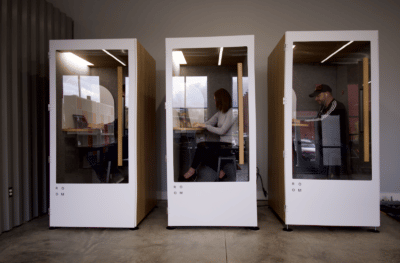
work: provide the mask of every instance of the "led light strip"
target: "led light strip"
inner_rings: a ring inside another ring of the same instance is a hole
[[[102,49],[105,53],[112,57],[124,66],[126,66],[126,64],[125,64],[120,60],[116,57],[104,49]]]
[[[223,47],[220,47],[219,57],[218,66],[222,65],[221,64],[223,51]]]
[[[176,61],[174,62],[179,64],[179,65],[183,64],[187,64],[187,63],[184,56],[182,51],[173,51],[172,53],[173,57],[173,61]]]
[[[69,52],[66,52],[64,53],[68,60],[73,61],[75,63],[76,63],[87,66],[94,66],[93,64],[85,60],[78,56],[73,53]]]
[[[345,48],[347,46],[354,42],[355,41],[351,41],[349,42],[333,53],[325,59],[322,61],[320,62],[323,63],[331,57],[337,53],[341,50]]]

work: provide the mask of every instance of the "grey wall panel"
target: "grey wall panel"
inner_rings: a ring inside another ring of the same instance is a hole
[[[38,52],[37,63],[38,76],[37,81],[36,100],[37,120],[37,134],[38,144],[37,148],[38,162],[38,181],[39,203],[38,205],[39,209],[39,213],[43,213],[43,209],[44,199],[42,194],[44,190],[43,183],[43,174],[45,171],[43,161],[43,149],[42,126],[42,107],[41,103],[42,91],[44,83],[43,79],[45,74],[43,66],[44,61],[43,57],[44,47],[44,39],[45,35],[44,28],[44,17],[46,13],[44,7],[44,0],[37,0],[38,13],[37,22],[38,29],[37,48]]]
[[[54,39],[54,32],[53,27],[54,21],[53,16],[54,18],[54,11],[53,13],[54,8],[52,4],[48,3],[47,4],[46,10],[47,20],[47,37],[49,40]],[[48,70],[48,67],[47,68]]]
[[[21,106],[22,114],[22,143],[23,147],[22,156],[22,178],[23,184],[22,188],[23,214],[24,212],[23,220],[28,222],[32,217],[32,179],[30,175],[31,173],[31,155],[30,157],[32,139],[30,135],[31,120],[30,115],[31,102],[30,84],[29,66],[30,58],[30,2],[29,0],[23,0],[22,3],[21,35],[22,53],[21,62],[22,72],[21,76],[22,84],[21,82],[22,100]]]
[[[1,138],[2,134],[1,129],[0,131],[0,233],[2,232],[4,227],[3,224],[3,216],[4,212],[1,209],[3,206],[4,193],[3,180],[4,175],[3,172],[4,171],[2,159],[3,159],[3,142]],[[3,30],[2,25],[4,24],[3,21],[3,1],[0,1],[0,48],[2,47],[2,40]],[[0,99],[3,95],[2,90],[1,80],[4,78],[2,74],[2,69],[1,64],[2,60],[0,59]],[[2,120],[3,114],[2,108],[0,105],[0,121]],[[0,58],[1,58],[3,54],[2,55],[2,50],[0,49]]]
[[[11,0],[3,0],[2,3],[4,9],[2,15],[1,53],[1,70],[4,77],[1,79],[2,99],[1,107],[2,106],[2,137],[3,145],[2,150],[3,154],[2,158],[4,170],[2,178],[3,184],[2,186],[4,193],[2,212],[4,221],[4,230],[8,230],[12,227],[13,209],[11,200],[8,196],[8,190],[10,183],[12,169],[11,154],[11,120],[10,115],[11,111],[10,109],[11,105],[10,101],[11,97],[11,53],[10,54],[11,46],[11,18],[12,4]]]
[[[47,147],[46,131],[48,127],[46,120],[46,116],[48,115],[46,99],[48,96],[48,72],[45,65],[48,63],[48,52],[47,27],[46,23],[47,19],[46,12],[47,3],[43,0],[39,0],[39,48],[40,52],[39,57],[39,75],[38,104],[38,119],[39,131],[38,135],[39,139],[39,163],[41,164],[39,176],[41,197],[39,205],[41,213],[46,213],[48,208],[47,201],[47,194],[48,190],[47,183],[48,165],[47,158],[48,154]]]
[[[66,15],[63,13],[62,12],[60,19],[60,28],[61,34],[60,39],[66,39],[66,27],[65,29],[66,23]]]
[[[54,39],[54,33],[53,26],[54,22],[53,18],[54,12],[53,13],[54,8],[52,4],[47,3],[46,10],[46,27],[47,33],[46,38],[46,42],[49,43],[49,39],[50,40]],[[49,147],[49,136],[50,138],[49,129],[49,113],[47,110],[46,114],[46,126],[47,126],[45,130],[46,131],[45,138],[46,138],[47,150],[48,155],[50,155],[49,152],[50,152]],[[49,206],[49,197],[48,193],[49,189],[49,166],[48,162],[46,163],[47,167],[47,180],[45,180],[46,184],[46,200],[45,204],[46,210]],[[49,103],[49,82],[47,79],[46,94],[46,105],[50,104]],[[45,69],[47,74],[49,74],[49,63],[45,63]],[[49,52],[49,46],[47,43],[46,48],[46,54],[50,53]]]
[[[31,0],[31,45],[30,68],[31,84],[30,88],[31,92],[31,100],[32,106],[31,111],[31,115],[32,123],[31,121],[32,148],[31,152],[32,166],[32,181],[33,203],[32,208],[34,217],[39,216],[39,198],[38,175],[38,169],[39,165],[38,160],[38,154],[37,113],[37,102],[36,102],[38,71],[37,72],[38,47],[38,43],[37,45],[39,27],[38,26],[38,0]]]
[[[10,115],[12,119],[12,131],[11,135],[12,149],[12,173],[11,186],[13,189],[13,196],[11,199],[14,208],[13,215],[14,216],[13,221],[14,225],[18,225],[22,223],[21,193],[22,191],[21,187],[22,183],[21,180],[21,162],[22,158],[21,129],[21,111],[20,109],[21,93],[20,89],[21,85],[21,60],[20,62],[21,53],[21,0],[12,0],[12,23],[11,27],[12,31],[11,57],[12,77],[11,93],[12,95],[11,106],[12,111]]]
[[[43,0],[1,0],[0,11],[1,15],[0,32],[0,118],[1,125],[0,132],[0,233],[6,231],[43,213],[47,213],[48,207],[48,198],[49,172],[47,159],[49,146],[49,119],[47,106],[49,101],[49,65],[48,61],[49,39],[55,39],[56,34],[59,38],[63,33],[65,38],[69,38],[68,32],[73,32],[71,19],[63,15],[50,4]],[[64,25],[71,28],[64,28],[62,33],[60,21],[55,24],[54,17],[55,13],[64,17]],[[8,197],[8,188],[13,188],[13,197]]]
[[[3,202],[3,197],[4,191],[3,182],[1,178],[4,177],[3,172],[3,164],[1,160],[2,160],[3,155],[2,151],[3,145],[1,138],[0,141],[0,209],[1,209]],[[2,28],[1,26],[3,22],[2,19],[3,15],[2,10],[3,12],[3,4],[1,0],[0,2],[0,37],[2,34]],[[0,234],[3,230],[3,211],[0,211]],[[0,120],[2,120],[2,109],[0,106]],[[1,65],[0,68],[0,81],[2,78]],[[2,96],[1,83],[0,84],[0,96]],[[1,44],[1,36],[0,38],[0,46]],[[0,57],[2,54],[0,49],[0,51]],[[0,136],[2,136],[1,132],[0,131]],[[0,62],[1,64],[1,59]]]
[[[73,22],[71,18],[67,17],[67,24],[66,22],[67,33],[66,38],[71,39],[69,38],[73,38]]]
[[[8,195],[9,175],[11,167],[10,168],[9,151],[9,122],[8,118],[9,114],[8,102],[10,90],[8,88],[11,82],[8,76],[10,75],[9,68],[10,59],[9,52],[10,45],[9,38],[11,31],[10,26],[11,0],[1,0],[0,33],[0,72],[1,76],[0,80],[1,110],[1,120],[2,126],[0,131],[1,135],[1,145],[0,149],[1,153],[0,159],[1,165],[1,176],[0,178],[1,182],[0,186],[1,202],[0,214],[1,220],[0,230],[3,231],[10,229],[11,225],[10,220],[11,216],[10,209],[10,205]]]
[[[60,39],[61,34],[60,29],[60,24],[61,14],[60,10],[56,9],[54,9],[54,39]]]

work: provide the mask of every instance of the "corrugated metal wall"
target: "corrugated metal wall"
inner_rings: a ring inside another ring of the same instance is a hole
[[[0,233],[8,230],[47,212],[48,208],[48,199],[49,171],[47,159],[49,148],[49,118],[47,106],[49,102],[49,67],[48,52],[50,39],[73,39],[73,21],[50,4],[43,0],[0,0],[0,20],[0,149]],[[10,188],[13,195],[9,197]]]

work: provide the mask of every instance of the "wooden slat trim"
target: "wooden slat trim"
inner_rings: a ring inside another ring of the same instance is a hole
[[[237,81],[238,85],[238,103],[239,123],[239,164],[244,164],[244,126],[243,105],[243,68],[242,63],[238,63],[237,65],[238,77]]]
[[[118,66],[120,67],[117,67],[118,89],[118,128],[117,126],[118,131],[118,135],[117,139],[118,145],[118,166],[122,166],[123,164],[123,144],[122,140],[123,136],[123,86],[122,88],[123,82],[123,70],[122,66]]]
[[[364,139],[364,162],[369,162],[370,160],[370,133],[369,112],[369,60],[366,56],[364,59],[363,57],[363,109]]]

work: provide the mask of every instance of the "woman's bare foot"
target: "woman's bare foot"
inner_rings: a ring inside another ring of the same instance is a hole
[[[191,178],[190,177],[194,175],[195,171],[195,169],[191,167],[190,167],[188,171],[184,174],[184,178],[187,179]]]
[[[225,172],[222,170],[220,170],[219,177],[219,179],[221,179],[225,176]]]

